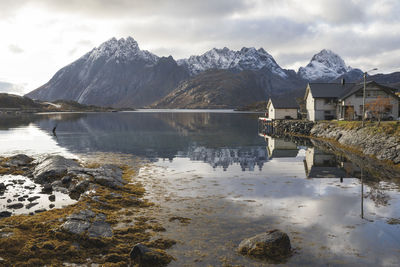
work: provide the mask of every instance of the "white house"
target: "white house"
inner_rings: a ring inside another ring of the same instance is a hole
[[[268,118],[271,119],[297,119],[298,109],[299,107],[297,103],[294,98],[281,99],[275,98],[270,98],[267,104],[267,108]]]
[[[337,106],[338,98],[345,92],[351,88],[356,84],[353,83],[309,83],[306,88],[305,99],[306,106],[307,112],[307,119],[311,121],[337,119]]]
[[[362,119],[363,109],[363,90],[364,86],[362,83],[354,86],[348,91],[343,94],[339,99],[338,104],[338,111],[337,109],[338,118],[343,119]],[[375,101],[379,97],[388,99],[387,103],[389,104],[385,111],[387,118],[396,119],[399,115],[399,98],[395,93],[395,89],[384,85],[379,84],[373,81],[371,81],[366,83],[365,101],[366,105],[365,111],[368,111],[368,104]]]
[[[306,88],[305,99],[307,114],[307,119],[312,121],[338,119],[362,119],[363,93],[363,83],[345,83],[342,80],[342,83],[309,83]],[[376,100],[378,96],[384,97],[389,99],[391,107],[387,111],[387,117],[397,118],[399,115],[399,99],[395,94],[395,89],[371,81],[366,84],[366,105]]]

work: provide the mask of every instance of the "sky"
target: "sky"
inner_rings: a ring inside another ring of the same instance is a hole
[[[236,50],[246,47],[262,47],[275,58],[278,64],[284,68],[297,70],[308,63],[313,55],[324,49],[329,49],[340,55],[348,65],[365,70],[378,68],[377,73],[388,73],[400,70],[400,1],[396,0],[201,0],[197,1],[187,0],[0,0],[0,33],[2,37],[0,44],[0,91],[7,91],[20,94],[27,93],[45,83],[61,68],[77,59],[88,51],[113,37],[119,38],[131,36],[138,42],[141,49],[148,50],[159,56],[172,56],[176,59],[202,54],[210,49],[227,47]]]

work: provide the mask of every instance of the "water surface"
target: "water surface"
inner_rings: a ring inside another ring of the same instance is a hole
[[[247,266],[262,266],[268,263],[248,259],[236,253],[237,244],[243,239],[270,229],[279,228],[289,234],[296,253],[285,264],[298,265],[398,266],[400,259],[400,225],[387,223],[400,217],[400,196],[397,177],[375,177],[362,166],[355,165],[345,157],[327,153],[324,148],[314,146],[309,142],[299,144],[289,140],[275,139],[258,133],[257,115],[227,111],[219,112],[166,112],[147,111],[120,113],[68,114],[45,114],[28,117],[0,120],[0,154],[11,154],[23,152],[31,155],[58,154],[82,157],[102,153],[138,156],[151,162],[140,169],[138,179],[145,184],[150,199],[158,204],[153,210],[154,217],[160,217],[167,229],[164,235],[181,241],[168,251],[178,259],[170,266],[198,266],[232,264]],[[167,219],[176,215],[191,218],[191,224],[185,225]],[[50,131],[57,125],[56,137]]]

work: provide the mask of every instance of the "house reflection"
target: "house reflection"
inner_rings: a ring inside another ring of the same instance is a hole
[[[307,178],[347,178],[360,177],[360,169],[355,165],[344,158],[336,155],[327,153],[314,147],[308,147],[305,153],[305,158],[304,163],[306,175]]]
[[[299,149],[298,149],[296,144],[290,141],[282,139],[274,138],[273,138],[269,136],[264,136],[267,143],[268,158],[270,159],[275,158],[292,157],[296,157],[298,153]]]

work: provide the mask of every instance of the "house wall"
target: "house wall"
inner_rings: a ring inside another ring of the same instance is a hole
[[[315,112],[314,107],[315,101],[313,97],[312,96],[310,91],[309,90],[306,99],[306,105],[307,115],[307,119],[311,121],[315,121]]]
[[[275,110],[272,104],[270,104],[268,110],[268,118],[273,119],[274,119],[275,115]]]
[[[287,116],[292,118],[293,119],[297,119],[297,109],[275,109],[274,116],[272,119],[285,119]]]
[[[379,94],[381,97],[389,97],[392,108],[391,113],[394,118],[397,118],[399,113],[399,104],[398,99],[391,95],[389,95],[378,87],[367,87],[366,90],[366,97],[365,101],[366,105],[376,100]],[[363,97],[355,93],[347,98],[343,101],[342,100],[342,105],[347,106],[353,106],[355,112],[357,116],[362,116]],[[381,93],[377,94],[376,92],[378,91]]]

